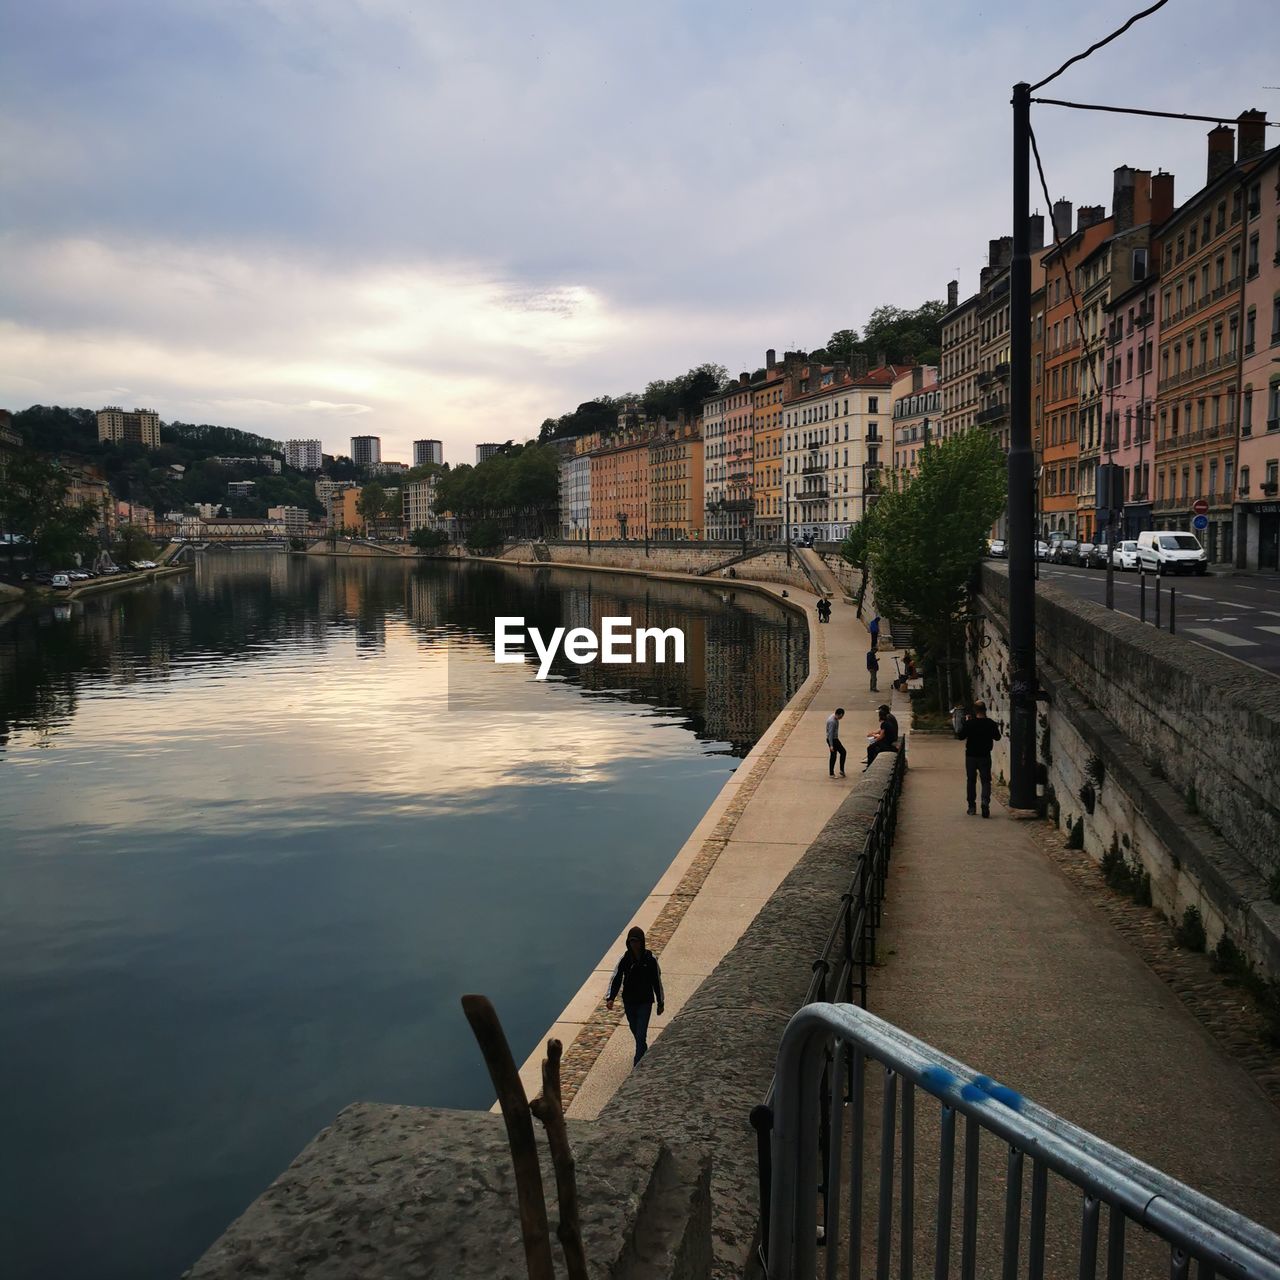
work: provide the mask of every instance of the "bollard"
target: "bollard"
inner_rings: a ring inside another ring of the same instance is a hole
[[[1140,598],[1139,602],[1140,606],[1139,617],[1140,622],[1146,623],[1146,591],[1145,570],[1140,569]]]
[[[1169,629],[1171,634],[1175,634],[1176,606],[1176,589],[1171,585],[1169,591]]]
[[[1161,624],[1160,615],[1160,578],[1157,573],[1154,586],[1154,624],[1158,630]]]

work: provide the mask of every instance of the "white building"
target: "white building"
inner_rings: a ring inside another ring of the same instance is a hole
[[[367,467],[381,462],[381,446],[380,437],[374,436],[359,436],[351,438],[351,459],[354,464]]]
[[[413,441],[413,463],[414,467],[430,464],[443,465],[443,450],[441,441],[433,439],[424,439]]]
[[[589,448],[579,447],[583,442],[578,440],[573,451],[566,450],[562,453],[560,465],[560,505],[562,538],[573,541],[586,539],[589,533],[591,500],[590,463]]]
[[[432,476],[423,480],[412,481],[402,486],[402,509],[404,526],[410,533],[419,528],[437,529],[441,527],[436,512],[436,494],[438,477]]]
[[[229,481],[227,487],[227,493],[229,497],[247,498],[252,496],[256,487],[254,481],[250,480]]]
[[[325,478],[320,478],[315,481],[314,490],[317,498],[327,510],[331,495],[356,486],[353,481],[342,481]]]
[[[274,474],[280,474],[282,469],[281,460],[271,455],[245,456],[222,456],[211,456],[207,461],[228,469],[240,469],[250,467],[264,469]]]
[[[868,503],[878,491],[879,472],[887,456],[882,450],[891,447],[892,385],[900,370],[890,365],[855,374],[845,365],[829,367],[809,364],[788,375],[783,404],[784,506],[793,539],[811,536],[820,541],[839,541],[865,514]]]
[[[320,439],[311,440],[290,440],[285,442],[285,462],[291,468],[303,471],[320,471],[323,463],[322,445]]]
[[[406,463],[395,461],[381,461],[369,464],[369,471],[372,475],[381,476],[402,474],[410,469]]]
[[[497,443],[482,443],[476,445],[476,463],[477,465],[499,452],[504,446]]]
[[[309,512],[304,508],[293,506],[275,506],[268,509],[267,518],[270,522],[283,525],[285,534],[290,537],[302,537],[306,535],[310,520]]]

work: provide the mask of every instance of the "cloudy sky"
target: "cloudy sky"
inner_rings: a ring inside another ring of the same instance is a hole
[[[876,304],[918,305],[955,278],[971,293],[988,240],[1009,226],[1009,85],[1041,77],[1127,16],[1112,0],[1042,3],[871,0],[762,6],[706,0],[615,5],[564,0],[466,5],[389,0],[43,0],[3,6],[0,28],[0,405],[154,406],[163,418],[219,422],[280,438],[321,436],[328,451],[345,452],[351,433],[381,434],[384,458],[407,459],[412,438],[442,437],[449,460],[471,460],[475,441],[527,438],[542,421],[600,393],[621,393],[711,359],[736,371],[762,364],[764,349],[819,345],[834,328],[861,325]],[[1063,97],[1230,115],[1253,105],[1280,116],[1280,23],[1272,0],[1216,0],[1177,0],[1053,86]],[[1108,204],[1114,166],[1173,170],[1180,200],[1204,182],[1204,126],[1040,109],[1034,117],[1053,197]]]

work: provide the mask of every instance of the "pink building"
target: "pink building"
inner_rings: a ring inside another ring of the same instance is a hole
[[[1244,314],[1235,524],[1236,566],[1244,568],[1280,569],[1280,149],[1269,150],[1244,179],[1246,214],[1243,229],[1245,252]],[[1246,132],[1241,126],[1241,148],[1246,149]]]
[[[1151,479],[1155,454],[1153,428],[1157,381],[1153,358],[1159,343],[1159,325],[1156,301],[1158,278],[1154,273],[1113,298],[1108,305],[1106,371],[1103,395],[1107,428],[1102,459],[1121,468],[1123,488],[1123,516],[1117,538],[1135,538],[1140,531],[1152,528],[1152,500]]]

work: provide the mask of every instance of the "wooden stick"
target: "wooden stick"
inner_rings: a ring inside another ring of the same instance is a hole
[[[505,1122],[514,1168],[521,1229],[529,1280],[555,1280],[545,1201],[531,1113],[525,1092],[496,1012],[486,996],[472,994],[461,997],[462,1007],[483,1054]]]
[[[556,1232],[564,1254],[570,1280],[587,1280],[587,1264],[582,1240],[576,1183],[576,1165],[569,1142],[563,1109],[560,1076],[562,1041],[552,1038],[547,1043],[547,1055],[542,1064],[543,1091],[530,1105],[531,1111],[545,1126],[555,1173],[559,1206],[559,1219]]]

